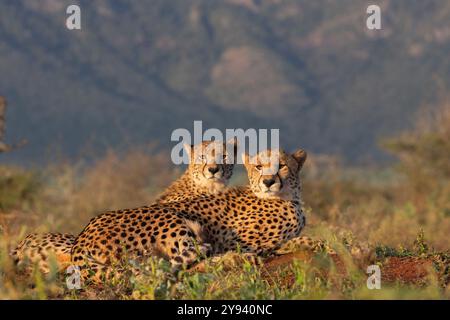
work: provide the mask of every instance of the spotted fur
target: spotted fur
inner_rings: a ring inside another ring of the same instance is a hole
[[[232,175],[235,161],[231,161],[236,149],[236,141],[231,141],[227,144],[216,141],[205,141],[195,146],[185,145],[185,147],[190,159],[189,165],[183,175],[169,186],[156,200],[157,203],[165,203],[193,198],[203,194],[213,194],[224,191]],[[19,244],[11,253],[11,255],[18,265],[32,267],[36,265],[42,273],[49,273],[50,267],[49,261],[51,256],[55,256],[58,263],[61,270],[65,267],[65,263],[59,264],[59,262],[66,262],[70,260],[70,253],[75,237],[75,235],[55,233],[46,233],[42,234],[30,234],[23,240]]]
[[[224,191],[232,175],[234,167],[236,150],[236,141],[230,141],[225,144],[221,142],[207,141],[194,146],[189,145],[185,145],[185,149],[189,157],[189,164],[187,169],[183,175],[169,186],[157,199],[157,203],[164,203],[188,199],[205,194],[215,194]]]
[[[69,264],[70,264],[70,253],[72,245],[75,239],[75,236],[67,233],[48,233],[40,234],[34,233],[26,236],[11,253],[11,255],[19,268],[23,268],[30,271],[34,265],[43,272],[47,273],[50,271],[52,260],[60,270]]]
[[[276,171],[262,174],[262,168],[272,168],[272,164],[258,162],[254,165],[246,161],[245,163],[251,187],[234,188],[215,194],[203,194],[192,199],[136,208],[108,212],[92,219],[76,239],[72,251],[72,263],[82,268],[84,277],[90,276],[94,279],[101,279],[101,275],[109,272],[111,265],[122,259],[125,255],[140,256],[157,253],[167,258],[175,266],[190,265],[202,255],[207,255],[211,251],[216,254],[238,249],[243,251],[262,255],[272,252],[291,239],[298,236],[305,225],[305,221],[300,202],[300,183],[299,172],[306,158],[306,154],[302,149],[290,155],[282,151],[267,151],[257,155],[256,160],[268,154],[276,157],[280,164]],[[189,224],[196,223],[201,226],[200,232],[196,232]],[[268,188],[268,179],[276,180]]]
[[[307,236],[299,236],[301,237],[296,237],[283,244],[280,248],[275,251],[276,254],[280,255],[288,253],[293,252],[299,249],[305,249],[317,253],[325,253],[331,255],[337,255],[336,251],[332,248],[330,246],[327,241],[320,239],[314,239]]]
[[[301,187],[297,176],[293,175],[287,175],[286,172],[290,171],[294,171],[297,164],[301,169],[306,159],[306,154],[300,149],[290,157],[285,157],[277,152],[267,152],[254,157],[245,156],[244,163],[245,163],[249,174],[250,186],[254,194],[261,198],[268,199],[279,198],[288,200],[301,198]],[[315,239],[305,236],[299,236],[291,239],[280,246],[275,252],[277,254],[285,254],[299,248],[307,249],[316,252],[325,252],[329,254],[336,254],[326,241],[319,239]],[[285,188],[284,185],[287,180],[291,188]]]

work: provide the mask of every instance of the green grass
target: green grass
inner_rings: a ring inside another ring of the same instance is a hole
[[[227,255],[218,262],[208,260],[203,272],[181,272],[176,275],[172,273],[166,261],[151,259],[138,264],[141,269],[139,274],[105,282],[101,290],[86,288],[81,291],[67,290],[63,278],[55,273],[45,276],[35,273],[27,278],[15,268],[7,253],[28,233],[53,231],[78,233],[91,218],[104,210],[140,206],[148,203],[181,173],[167,165],[170,160],[159,154],[149,154],[140,149],[131,150],[124,156],[111,152],[91,165],[80,163],[64,163],[43,168],[38,172],[10,166],[0,166],[0,299],[279,299],[450,299],[448,236],[450,232],[450,224],[449,127],[450,112],[444,112],[436,124],[390,140],[389,147],[399,158],[397,165],[380,168],[346,168],[335,157],[310,155],[303,171],[303,196],[307,225],[303,233],[317,239],[324,239],[338,253],[340,260],[336,261],[323,254],[303,254],[295,252],[296,261],[282,263],[276,268],[269,264],[255,266],[245,261],[238,253]],[[379,264],[383,275],[389,271],[396,276],[383,282],[381,290],[367,290],[367,265]],[[409,270],[419,274],[415,267],[427,268],[419,279],[405,278]],[[234,177],[234,183],[245,183],[242,172]],[[401,269],[403,263],[410,269]]]
[[[382,290],[369,290],[366,286],[367,275],[361,270],[354,269],[345,276],[340,275],[332,261],[324,256],[316,255],[309,261],[296,260],[279,268],[275,271],[263,266],[256,266],[247,262],[231,265],[226,256],[222,261],[209,264],[203,272],[194,272],[182,271],[175,275],[170,272],[170,267],[166,261],[150,258],[141,265],[140,273],[121,280],[107,281],[100,287],[88,287],[81,290],[69,290],[65,287],[64,280],[54,273],[44,277],[35,272],[29,279],[17,280],[17,274],[2,267],[2,274],[6,271],[0,291],[1,298],[34,299],[143,299],[147,300],[160,299],[325,299],[450,299],[449,291],[441,286],[435,275],[431,274],[426,283],[420,286],[402,283],[382,283]]]

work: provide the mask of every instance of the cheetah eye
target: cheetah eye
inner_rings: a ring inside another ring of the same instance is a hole
[[[279,169],[282,169],[286,167],[286,165],[284,164],[280,164],[279,167]]]
[[[256,169],[260,171],[262,169],[262,165],[256,165]]]

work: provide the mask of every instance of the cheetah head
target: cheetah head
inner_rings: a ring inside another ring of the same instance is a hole
[[[304,150],[300,149],[291,154],[288,154],[282,150],[277,150],[273,149],[260,152],[252,157],[247,154],[243,154],[243,162],[247,170],[250,187],[254,194],[260,198],[280,198],[286,200],[298,200],[300,195],[300,180],[299,173],[306,159],[307,154]]]
[[[192,180],[196,185],[208,188],[213,191],[220,191],[224,189],[232,175],[234,167],[237,141],[233,140],[226,143],[217,141],[205,141],[194,146],[186,144],[184,146],[189,156],[190,160],[188,171]]]

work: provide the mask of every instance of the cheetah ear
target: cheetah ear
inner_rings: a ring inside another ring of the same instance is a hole
[[[184,143],[183,146],[189,158],[191,158],[192,154],[192,153],[194,146],[190,144]]]
[[[306,151],[303,150],[303,149],[299,149],[293,153],[292,156],[297,162],[298,164],[298,170],[300,171],[305,161],[306,161],[307,155]]]

